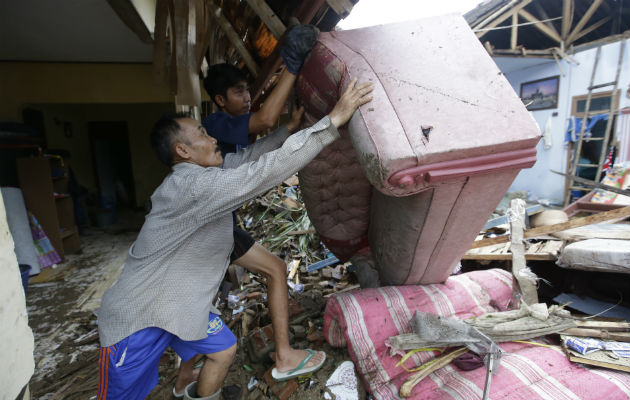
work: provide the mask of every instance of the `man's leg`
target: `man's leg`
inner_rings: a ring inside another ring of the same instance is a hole
[[[177,337],[173,338],[170,345],[184,361],[180,369],[180,373],[188,367],[192,368],[197,355],[205,355],[206,359],[199,375],[199,380],[185,387],[185,398],[205,398],[219,392],[228,372],[236,351],[237,339],[217,314],[210,313],[206,337],[202,339],[193,341],[185,341]]]
[[[230,348],[216,353],[206,354],[206,360],[200,372],[197,388],[197,397],[206,397],[215,393],[221,389],[233,360],[236,353],[237,344],[233,344]]]
[[[288,322],[289,318],[288,307],[288,297],[286,264],[278,257],[274,255],[257,242],[242,256],[233,262],[243,267],[250,271],[264,275],[267,279],[268,293],[268,298],[276,347],[276,367],[278,371],[283,372],[289,371],[297,367],[308,355],[307,351],[293,349],[289,343]],[[309,367],[321,363],[325,356],[323,352],[316,352],[305,366]]]
[[[197,380],[200,373],[200,369],[194,369],[195,364],[204,356],[199,355],[187,361],[183,361],[181,362],[176,382],[174,386],[175,392],[183,397],[184,388],[189,384]]]

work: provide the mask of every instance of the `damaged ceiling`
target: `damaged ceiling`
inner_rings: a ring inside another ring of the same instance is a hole
[[[606,39],[614,40],[617,35],[629,36],[630,22],[630,0],[557,0],[553,1],[531,0],[487,0],[474,9],[465,14],[465,18],[491,55],[501,55],[563,57],[573,49]]]

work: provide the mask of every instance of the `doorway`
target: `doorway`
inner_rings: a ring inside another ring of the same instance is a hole
[[[136,203],[135,198],[135,189],[131,161],[127,121],[92,121],[87,124],[94,164],[95,176],[99,193],[99,206],[106,209],[113,209],[117,207],[134,208]]]

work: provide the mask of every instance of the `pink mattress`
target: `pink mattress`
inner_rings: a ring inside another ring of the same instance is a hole
[[[467,273],[450,277],[443,284],[395,286],[368,289],[332,296],[327,303],[324,318],[324,335],[332,346],[347,347],[366,388],[377,399],[397,399],[399,388],[411,374],[396,365],[400,359],[399,355],[391,356],[386,343],[389,337],[414,331],[409,322],[416,310],[448,317],[467,318],[489,312],[504,311],[512,298],[512,275],[502,270],[495,269]],[[554,400],[559,399],[628,399],[630,395],[630,374],[570,363],[560,348],[551,348],[519,343],[503,343],[499,345],[504,351],[500,368],[492,379],[490,399]],[[485,380],[485,367],[463,372],[451,364],[433,373],[413,388],[411,399],[478,399],[482,397]],[[433,358],[433,352],[421,352],[407,360],[405,365],[410,369]]]

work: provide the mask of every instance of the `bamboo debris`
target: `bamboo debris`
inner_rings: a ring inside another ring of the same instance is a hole
[[[437,358],[428,366],[410,377],[401,387],[399,392],[402,397],[409,397],[416,384],[417,384],[432,373],[452,362],[456,358],[468,352],[468,350],[465,346],[452,352]]]

